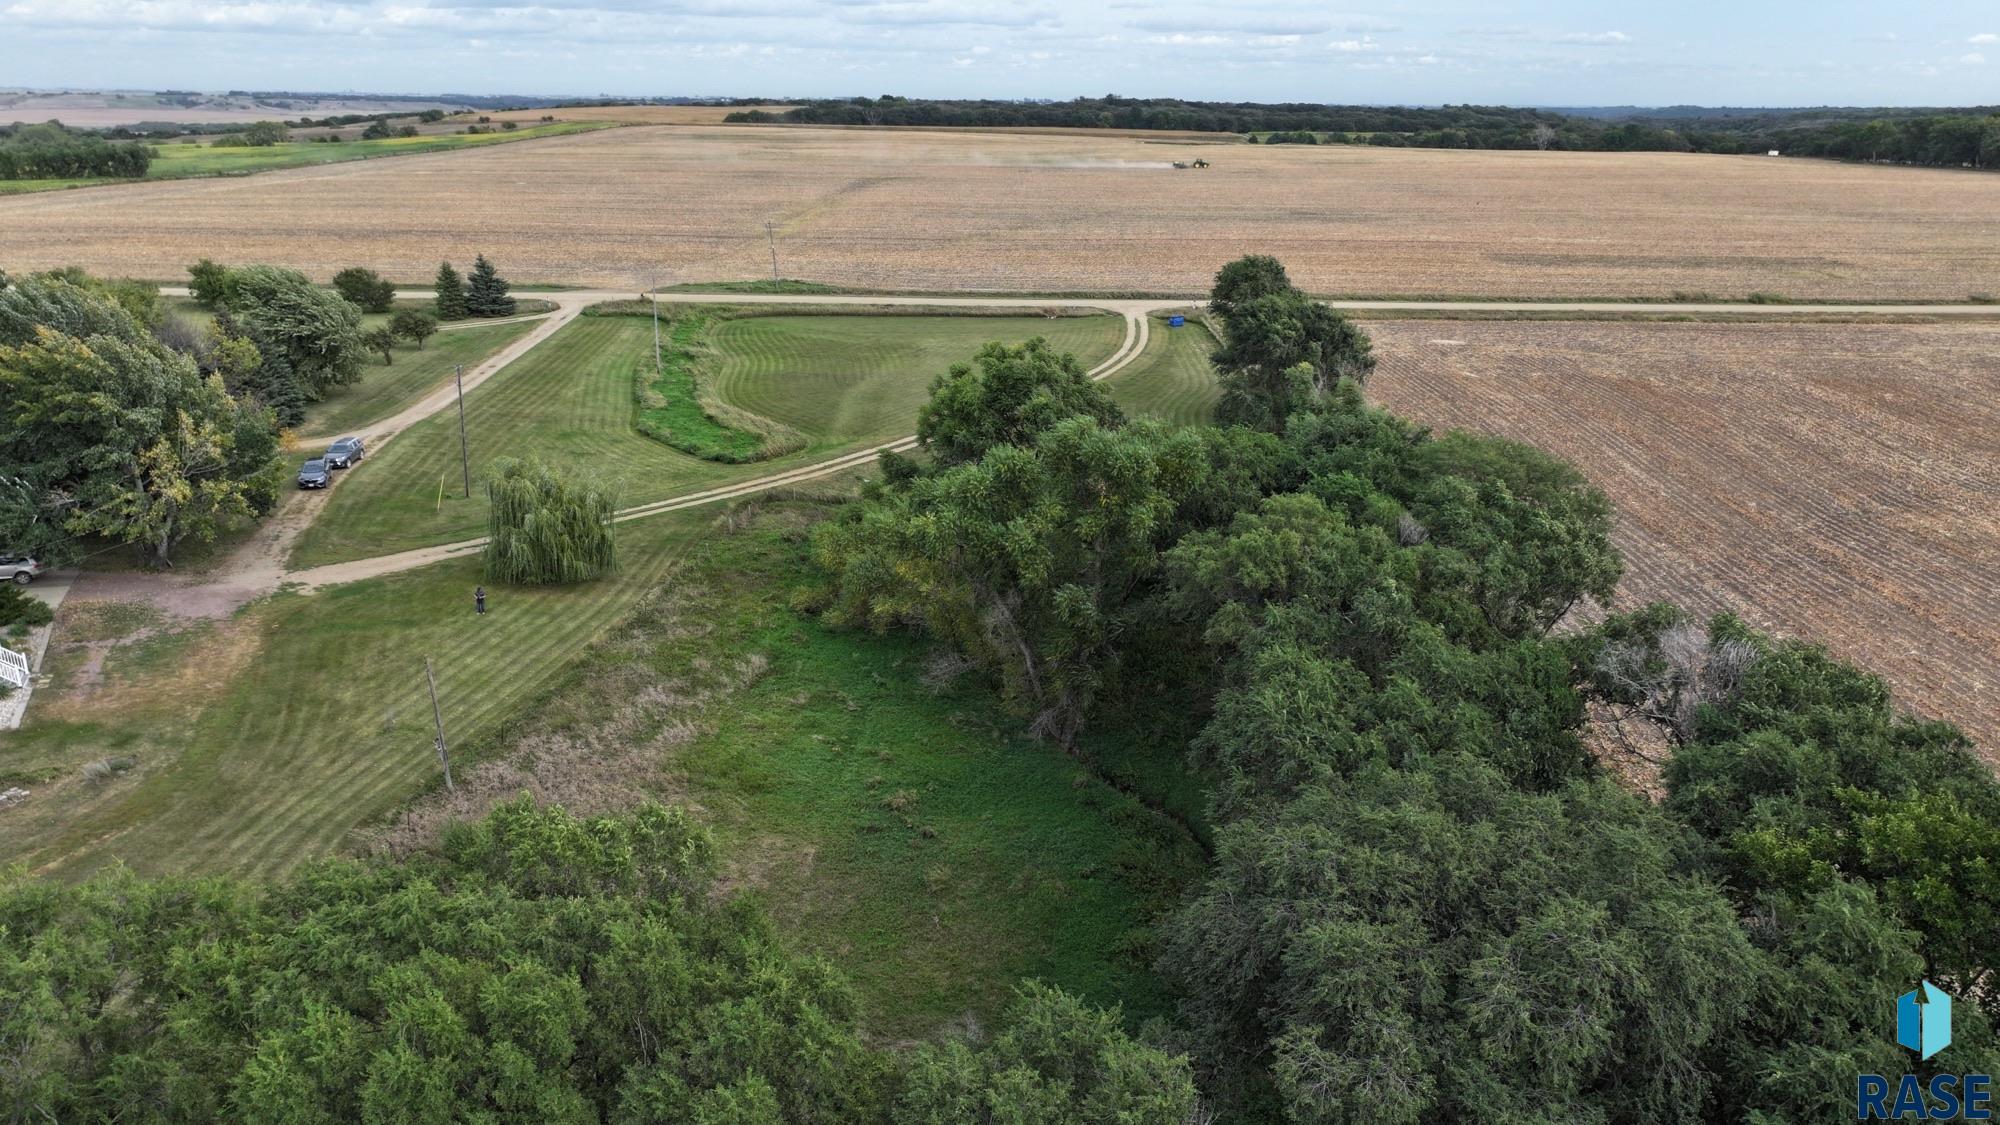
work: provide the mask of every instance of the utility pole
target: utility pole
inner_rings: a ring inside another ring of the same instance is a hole
[[[778,258],[775,246],[774,222],[767,221],[765,225],[767,233],[767,240],[770,250],[772,266],[772,278],[774,282],[779,280]]]
[[[663,378],[657,288],[659,279],[655,278],[649,295],[651,300],[652,308],[656,369],[656,380]]]
[[[457,402],[459,426],[461,439],[461,450],[462,470],[464,481],[464,497],[470,499],[469,452],[463,403],[463,392],[462,377],[463,365],[455,365],[455,381],[457,389]]]
[[[430,658],[425,656],[425,668],[427,681],[433,706],[436,735],[434,745],[440,764],[447,793],[455,790],[449,764],[447,746]]]

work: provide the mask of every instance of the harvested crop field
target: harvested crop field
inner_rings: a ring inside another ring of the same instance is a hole
[[[1532,442],[1575,462],[1616,501],[1620,514],[1617,541],[1629,560],[1621,603],[1670,598],[1702,613],[1728,609],[1766,629],[1827,644],[1836,654],[1888,679],[1904,706],[1966,728],[1989,761],[2000,762],[2000,362],[2000,326],[1403,322],[1369,325],[1382,359],[1370,393],[1391,408],[1437,426],[1486,430]]]
[[[76,264],[102,271],[174,279],[195,258],[289,264],[323,278],[342,264],[367,265],[409,282],[430,278],[439,260],[484,251],[516,280],[624,287],[768,276],[765,222],[776,223],[780,272],[789,277],[868,287],[954,290],[1199,292],[1222,263],[1248,251],[1280,255],[1300,283],[1321,294],[1624,297],[1695,291],[1736,299],[1758,290],[1793,298],[1964,300],[1971,293],[2000,293],[2000,175],[1762,157],[1183,145],[1140,138],[798,128],[637,126],[465,152],[268,173],[244,179],[129,185],[0,199],[0,261],[13,270]],[[1215,161],[1208,170],[1172,170],[1193,153]]]
[[[529,122],[552,116],[556,121],[605,121],[623,124],[656,125],[700,125],[721,124],[729,114],[754,109],[770,113],[781,113],[796,107],[791,105],[742,106],[722,105],[620,105],[616,106],[568,106],[496,111],[483,115],[497,121]]]

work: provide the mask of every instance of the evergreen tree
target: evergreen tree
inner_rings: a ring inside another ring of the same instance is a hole
[[[478,256],[469,278],[467,298],[467,310],[470,315],[478,317],[504,317],[513,315],[516,309],[515,300],[508,294],[509,284],[483,255]]]
[[[447,321],[465,318],[468,314],[468,296],[464,282],[449,262],[442,262],[438,271],[435,284],[435,305],[439,319]]]
[[[255,365],[242,367],[224,366],[218,369],[230,394],[240,400],[256,402],[270,408],[279,426],[292,428],[302,421],[308,397],[284,349],[268,336],[236,320],[226,309],[218,311],[213,330],[220,340],[241,340],[253,346],[260,358]]]

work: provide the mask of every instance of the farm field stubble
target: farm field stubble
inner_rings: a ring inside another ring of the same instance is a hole
[[[144,184],[0,199],[0,260],[19,270],[78,264],[97,271],[175,279],[197,257],[290,265],[322,278],[346,263],[416,278],[480,248],[517,281],[628,287],[766,276],[772,271],[764,224],[773,223],[783,275],[868,288],[1092,292],[1204,291],[1220,264],[1248,251],[1279,255],[1299,283],[1318,293],[1350,295],[1468,295],[1521,298],[1670,296],[1677,289],[1738,298],[1757,290],[1798,298],[1964,300],[1969,294],[2000,292],[2000,175],[1763,157],[1262,146],[1209,149],[1210,170],[1172,170],[1188,149],[1140,138],[799,128],[638,126],[461,152],[279,171],[248,178]],[[327,245],[342,246],[342,262],[323,260]]]
[[[1988,762],[2000,762],[2000,406],[2000,326],[1400,322],[1369,324],[1380,358],[1370,397],[1427,424],[1493,432],[1533,443],[1576,463],[1618,506],[1617,542],[1628,562],[1618,608],[1668,598],[1703,614],[1729,609],[1761,628],[1826,644],[1835,654],[1885,678],[1906,707],[1964,727]]]

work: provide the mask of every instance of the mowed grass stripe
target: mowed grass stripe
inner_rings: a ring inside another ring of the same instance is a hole
[[[718,354],[710,361],[711,392],[726,403],[784,424],[828,447],[909,434],[932,379],[955,363],[966,362],[986,342],[1018,343],[1040,335],[1061,351],[1071,352],[1087,369],[1111,354],[1124,336],[1123,320],[1110,314],[1075,318],[911,316],[761,316],[730,321],[718,326],[711,338]]]
[[[535,603],[538,592],[501,587],[492,591],[486,620],[473,620],[475,641],[481,628],[500,622],[502,610],[527,609],[526,623],[538,622],[530,643],[475,644],[437,662],[438,690],[461,766],[471,762],[469,753],[521,708],[520,684],[542,684],[561,672],[571,658],[618,618],[632,598],[658,584],[680,553],[684,535],[665,543],[652,534],[631,542],[626,572],[607,585],[578,589],[590,604],[586,612],[560,613],[544,621]],[[231,866],[253,875],[272,875],[291,865],[298,850],[310,854],[333,849],[356,823],[344,815],[318,816],[319,795],[301,787],[295,796],[230,822],[218,845],[221,852],[241,858]],[[386,753],[359,762],[354,772],[342,774],[338,786],[363,799],[372,821],[422,787],[436,783],[437,771],[432,755]],[[396,701],[397,732],[427,732],[428,690],[418,672]],[[468,560],[450,564],[453,569],[474,571],[461,581],[461,612],[470,615],[470,583],[477,582],[476,564]],[[300,832],[303,817],[316,829]]]
[[[487,504],[479,478],[498,457],[535,455],[597,472],[614,487],[624,508],[805,465],[873,441],[909,433],[931,378],[990,340],[1046,335],[1089,367],[1113,352],[1124,335],[1120,318],[853,317],[824,315],[748,319],[725,324],[716,334],[715,393],[726,401],[798,428],[811,442],[795,454],[747,465],[725,465],[682,454],[633,430],[633,365],[644,360],[652,345],[652,323],[637,317],[581,317],[466,396],[473,496],[464,497],[456,412],[450,409],[413,426],[356,467],[326,501],[326,510],[302,537],[290,563],[297,569],[472,538],[486,531]]]
[[[596,637],[622,617],[639,596],[657,587],[708,514],[691,512],[620,529],[622,571],[601,581],[557,589],[495,588],[485,618],[473,615],[470,592],[481,576],[477,557],[301,596],[285,594],[251,608],[229,629],[263,641],[253,657],[192,724],[154,733],[160,746],[130,793],[79,815],[51,839],[21,842],[27,863],[70,878],[119,860],[143,872],[222,871],[267,878],[337,848],[355,827],[378,819],[437,779],[423,657],[433,657],[455,764],[466,764]],[[37,733],[32,723],[16,737],[62,739],[61,723]],[[147,714],[101,715],[104,722],[145,724]]]
[[[455,329],[436,333],[421,351],[404,345],[395,349],[395,363],[385,366],[371,353],[364,368],[361,382],[334,390],[324,401],[310,405],[299,428],[303,433],[330,438],[396,413],[451,378],[454,365],[472,367],[534,328],[534,321]]]
[[[355,468],[328,500],[326,511],[303,536],[292,560],[295,567],[368,557],[475,536],[486,531],[487,503],[479,478],[500,457],[534,455],[595,472],[617,489],[621,505],[658,499],[758,472],[757,466],[725,466],[687,456],[637,434],[632,428],[631,363],[651,346],[651,324],[634,318],[579,318],[467,395],[465,405],[473,484],[471,499],[464,498],[456,410],[447,410],[413,426]]]
[[[1170,328],[1156,317],[1146,349],[1132,363],[1106,380],[1105,386],[1114,399],[1131,414],[1181,424],[1197,424],[1209,421],[1220,392],[1209,356],[1217,342],[1213,334],[1198,321],[1191,320],[1181,328]]]

